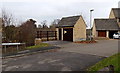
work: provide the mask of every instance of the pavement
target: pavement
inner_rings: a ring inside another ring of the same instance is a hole
[[[89,67],[93,65],[104,58],[112,55],[113,54],[118,52],[118,40],[100,40],[102,41],[98,41],[98,43],[92,44],[85,44],[75,43],[63,41],[53,41],[45,42],[43,43],[48,43],[62,48],[56,51],[57,52],[53,52],[37,53],[32,55],[20,57],[4,59],[2,61],[2,70],[5,71],[83,71],[87,69]]]
[[[118,45],[120,42],[120,40],[116,40],[112,39],[110,40],[101,40],[97,41],[97,43],[88,44],[84,44],[76,43],[68,42],[64,41],[66,42],[62,41],[49,41],[45,43],[47,43],[61,47],[63,48],[59,51],[71,52],[83,54],[97,55],[98,56],[108,57],[118,52],[118,47],[120,49],[119,45]],[[65,44],[60,44],[63,43]]]

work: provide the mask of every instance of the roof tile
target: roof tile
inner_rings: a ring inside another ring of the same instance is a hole
[[[74,26],[80,17],[81,15],[77,16],[66,17],[62,18],[58,25],[58,27],[65,27],[68,26],[66,27],[70,26]]]
[[[120,28],[119,27],[116,19],[95,19],[94,22],[95,22],[96,30],[119,30]]]

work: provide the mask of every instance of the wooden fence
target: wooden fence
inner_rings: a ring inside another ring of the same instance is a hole
[[[57,31],[37,31],[37,35],[36,38],[38,38],[42,39],[46,38],[47,42],[48,41],[52,38],[52,40],[57,40]]]

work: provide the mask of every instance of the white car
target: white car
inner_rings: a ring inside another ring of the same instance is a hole
[[[113,39],[120,39],[120,33],[116,32],[115,34],[114,32]]]

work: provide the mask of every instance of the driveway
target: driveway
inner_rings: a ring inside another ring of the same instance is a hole
[[[73,43],[66,45],[60,45],[64,48],[60,51],[77,52],[75,53],[87,54],[101,56],[107,57],[112,55],[118,52],[118,44],[119,40],[100,40],[102,41],[98,41],[98,43],[92,44],[77,44]],[[74,47],[76,48],[71,48]]]
[[[57,41],[45,42],[48,43],[53,44],[57,46],[62,47],[63,48],[59,51],[71,52],[83,54],[87,54],[101,56],[107,57],[112,55],[118,52],[118,45],[120,42],[120,40],[116,40],[113,39],[109,40],[100,40],[96,42],[98,43],[92,44],[84,44],[76,43],[68,42],[64,41],[66,42],[62,41]],[[60,44],[63,43],[65,44]]]
[[[39,53],[27,56],[12,58],[7,59],[3,59],[2,63],[3,71],[82,71],[88,68],[88,67],[93,65],[104,58],[104,57],[109,56],[110,56],[115,53],[118,52],[118,40],[101,40],[103,41],[98,41],[98,43],[92,44],[81,44],[69,42],[59,41],[52,41],[46,42],[44,43],[48,43],[61,47],[61,49],[56,51],[57,52],[51,52]]]
[[[85,54],[76,53],[66,52],[56,51],[58,52],[52,52],[40,53],[27,56],[15,58],[5,59],[3,61],[2,68],[3,66],[3,71],[82,71],[89,67],[90,66],[94,64],[103,59],[103,58],[98,56]]]

